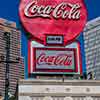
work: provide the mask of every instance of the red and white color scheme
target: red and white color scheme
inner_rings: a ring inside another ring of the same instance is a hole
[[[87,11],[84,2],[84,0],[21,0],[19,8],[19,14],[21,21],[22,24],[27,32],[30,33],[31,37],[31,40],[29,40],[28,55],[28,66],[29,74],[38,73],[55,73],[55,72],[59,74],[60,73],[81,74],[82,72],[81,60],[80,53],[80,45],[78,42],[73,42],[76,39],[82,31],[84,27],[87,20]],[[68,45],[71,41],[73,43],[69,45]]]
[[[22,25],[23,25],[27,32],[28,32],[32,35],[33,39],[34,40],[45,45],[46,43],[46,38],[44,38],[48,35],[52,35],[56,34],[56,36],[63,36],[63,41],[62,45],[64,45],[64,46],[70,42],[72,42],[82,31],[85,25],[87,18],[87,12],[86,8],[84,4],[84,0],[21,0],[21,2],[19,8],[19,13]]]
[[[75,42],[65,47],[51,47],[53,48],[46,46],[48,47],[43,46],[43,45],[38,43],[34,41],[29,41],[29,45],[28,49],[29,47],[28,56],[28,66],[29,74],[36,73],[63,73],[61,74],[65,73],[76,74],[81,74],[82,72],[81,60],[80,53],[80,44],[77,42]]]

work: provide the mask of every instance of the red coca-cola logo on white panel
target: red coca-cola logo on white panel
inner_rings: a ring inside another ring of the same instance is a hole
[[[43,47],[45,46],[34,41],[29,41],[28,48],[29,48],[28,53],[28,71],[29,75],[32,75],[38,73],[56,73],[54,74],[58,73],[61,74],[65,73],[72,74],[77,74],[75,73],[79,74],[82,73],[81,57],[80,52],[80,44],[76,42],[73,43],[69,45],[64,48],[65,47],[59,48],[61,47],[56,48],[58,47]]]
[[[82,31],[86,23],[87,17],[87,11],[84,2],[84,0],[21,0],[19,8],[19,13],[21,22],[27,32],[30,33],[33,39],[34,40],[45,45],[46,44],[46,40],[45,35],[52,35],[56,34],[56,36],[63,36],[63,43],[61,44],[65,45],[70,42],[71,42],[76,39],[76,38]]]
[[[40,69],[42,65],[53,66],[56,67],[54,66],[59,66],[61,69],[61,66],[72,66],[73,65],[72,60],[73,62],[73,55],[71,54],[67,54],[66,52],[64,53],[57,53],[56,51],[55,55],[51,55],[47,52],[50,52],[48,51],[44,52],[40,52],[39,56],[37,53],[38,56],[36,62],[39,67],[40,65]],[[38,53],[40,51],[39,49]],[[54,53],[54,52],[53,51],[53,53]],[[43,66],[43,67],[44,67],[45,66]],[[47,67],[46,66],[46,68],[47,68]]]
[[[75,50],[73,49],[60,49],[58,50],[54,48],[50,49],[52,48],[36,48],[36,52],[35,50],[36,56],[35,54],[36,58],[36,68],[39,69],[73,69],[74,70],[76,65],[75,64]]]
[[[62,71],[67,72],[76,72],[77,65],[76,64],[76,59],[77,61],[76,56],[76,51],[75,49],[63,48],[58,48],[60,49],[54,48],[33,48],[33,53],[34,51],[33,56],[34,56],[33,61],[33,71],[39,71],[43,70],[44,71],[49,70],[49,71],[53,69],[54,70],[58,70],[58,72],[62,70]]]

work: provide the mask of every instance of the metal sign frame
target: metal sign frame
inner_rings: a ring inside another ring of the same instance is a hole
[[[59,74],[72,74],[70,75],[77,74],[82,74],[82,65],[80,51],[80,46],[79,42],[75,41],[74,43],[76,43],[78,47],[77,48],[75,51],[75,48],[70,48],[60,47],[54,46],[56,47],[50,47],[42,45],[42,44],[37,43],[38,45],[39,46],[35,45],[32,47],[32,41],[34,40],[29,40],[28,43],[28,73],[29,77],[34,76],[35,73],[35,75],[38,74],[56,74],[54,75]],[[32,52],[33,50],[34,52],[34,56],[35,54],[35,50],[37,49],[42,49],[49,50],[47,49],[52,50],[56,49],[63,50],[69,50],[67,49],[72,50],[74,50],[75,52],[75,56],[76,62],[75,60],[76,64],[76,67],[75,65],[76,69],[71,71],[72,70],[68,71],[70,70],[63,71],[65,70],[53,70],[55,69],[50,70],[46,69],[44,70],[40,70],[34,69],[37,67],[34,65],[34,68],[32,68],[33,66],[32,65],[36,63],[35,62],[35,60],[33,64],[32,60],[33,61],[32,59],[34,59]],[[41,45],[43,46],[41,48],[40,44]],[[38,47],[33,47],[36,46]]]

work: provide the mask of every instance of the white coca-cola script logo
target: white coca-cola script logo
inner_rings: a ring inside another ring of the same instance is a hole
[[[76,20],[80,19],[80,8],[81,8],[79,4],[74,4],[63,2],[55,6],[50,6],[52,5],[43,6],[45,5],[38,6],[36,1],[33,1],[31,2],[25,7],[24,12],[25,16],[32,18],[37,17],[52,18],[52,17],[56,19],[62,18],[63,19],[71,19]]]
[[[62,66],[72,66],[72,55],[70,54],[59,54],[54,56],[50,56],[49,54],[49,56],[44,53],[41,53],[39,57],[37,59],[37,64],[40,65],[44,65],[45,64],[50,65],[54,65],[59,66],[57,65]]]

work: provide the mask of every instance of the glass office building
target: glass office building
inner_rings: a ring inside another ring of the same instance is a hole
[[[86,66],[87,70],[88,78],[90,77],[89,73],[91,73],[93,77],[93,78],[98,79],[100,79],[100,17],[97,18],[88,22],[86,25],[86,26],[84,30],[84,31],[83,35],[84,33],[84,38],[85,50],[86,62]]]

